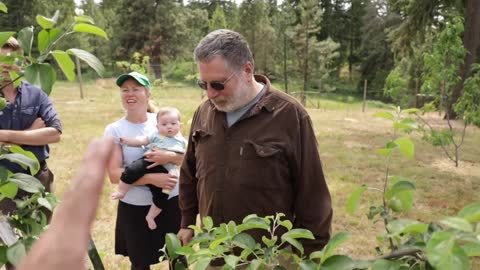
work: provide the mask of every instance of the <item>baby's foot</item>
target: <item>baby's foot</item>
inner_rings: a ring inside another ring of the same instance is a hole
[[[156,223],[154,218],[147,216],[146,215],[146,220],[148,224],[149,229],[151,230],[155,230],[157,227]]]
[[[110,197],[112,201],[113,200],[117,200],[121,199],[126,195],[123,193],[119,192],[116,192],[112,193]]]

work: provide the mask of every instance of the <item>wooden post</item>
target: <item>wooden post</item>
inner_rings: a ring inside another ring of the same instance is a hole
[[[419,92],[419,78],[417,77],[415,81],[415,89],[414,106],[412,107],[417,108],[418,108],[419,104],[419,96],[418,98]]]
[[[79,83],[80,89],[80,96],[82,100],[84,98],[83,89],[83,83],[81,71],[81,66],[79,58],[76,56],[75,58],[77,70],[77,75]]]
[[[364,83],[363,101],[362,113],[363,112],[365,112],[366,103],[367,89],[367,80],[365,80]]]

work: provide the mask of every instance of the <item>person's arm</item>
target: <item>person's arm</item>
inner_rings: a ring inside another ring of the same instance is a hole
[[[178,234],[179,237],[183,244],[188,243],[193,235],[193,232],[188,229],[188,225],[195,225],[198,212],[197,184],[198,180],[196,177],[196,168],[195,145],[193,142],[193,133],[199,112],[198,108],[193,118],[187,148],[182,166],[181,165],[180,173],[179,200],[179,204],[181,212],[181,229]]]
[[[291,162],[293,165],[292,173],[296,192],[294,204],[294,212],[295,218],[294,223],[294,227],[299,228],[305,228],[311,231],[315,235],[315,240],[301,240],[307,255],[314,251],[322,249],[328,242],[331,236],[332,209],[330,193],[326,183],[318,151],[318,146],[310,118],[305,111],[299,120],[300,125],[295,144],[294,155]]]
[[[23,145],[44,145],[59,142],[61,133],[56,129],[52,127],[45,127],[32,130],[0,130],[0,141],[3,141],[9,143]]]
[[[148,138],[147,136],[142,136],[140,137],[134,138],[122,137],[120,138],[120,142],[121,144],[125,144],[129,146],[138,147],[146,145],[149,143]]]
[[[120,145],[116,144],[115,144],[112,149],[110,158],[107,165],[107,173],[112,184],[118,184],[120,180],[120,178],[124,170],[122,166],[122,150]]]
[[[55,211],[52,221],[47,231],[43,233],[19,265],[18,270],[40,270],[63,269],[77,270],[84,269],[85,256],[88,245],[91,227],[96,215],[96,211],[99,201],[108,160],[111,154],[113,143],[112,139],[103,138],[92,141],[84,155],[83,162],[76,176],[72,179],[70,189],[64,196],[59,206]]]
[[[168,163],[173,163],[179,166],[180,165],[182,164],[184,158],[184,154],[174,152],[160,149],[152,149],[152,150],[144,154],[144,158],[148,161],[154,163],[147,167],[152,168],[156,166]]]
[[[174,188],[177,182],[177,176],[168,174],[160,173],[153,173],[149,174],[146,174],[132,185],[139,186],[145,185],[147,184],[151,184],[161,188],[165,188],[170,189]],[[111,184],[118,184],[121,176],[125,169],[122,166],[122,150],[120,145],[115,144],[112,151],[110,159],[108,163],[107,171]]]
[[[38,117],[39,118],[36,118],[32,124],[27,130],[33,130],[46,127],[45,123],[42,118]]]
[[[38,118],[32,124],[29,130],[0,130],[0,141],[14,144],[25,145],[44,145],[59,142],[62,130],[61,123],[51,101],[43,91],[41,91],[38,98],[39,106],[38,115],[44,123],[44,127],[34,129],[30,129],[36,126]]]

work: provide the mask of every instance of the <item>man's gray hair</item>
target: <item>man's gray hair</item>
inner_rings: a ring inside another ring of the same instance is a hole
[[[217,56],[223,57],[229,67],[235,70],[240,70],[247,61],[248,61],[254,64],[252,53],[245,38],[237,32],[225,29],[220,29],[210,33],[201,40],[194,51],[194,56],[195,62],[207,62]]]

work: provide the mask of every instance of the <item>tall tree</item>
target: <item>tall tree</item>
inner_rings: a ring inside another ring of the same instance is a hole
[[[465,81],[471,76],[473,65],[477,60],[477,52],[480,47],[480,0],[465,0],[465,7],[464,15],[465,19],[465,26],[463,36],[463,41],[464,47],[467,52],[464,58],[463,64],[460,68],[459,74],[461,79],[454,88],[452,92],[451,102],[448,105],[448,112],[451,117],[456,118],[456,113],[453,107],[460,97],[464,87]]]
[[[312,51],[312,47],[316,47],[318,43],[316,36],[320,29],[320,25],[322,18],[323,11],[319,7],[317,1],[311,0],[301,0],[299,7],[300,14],[299,18],[299,22],[296,27],[296,41],[298,50],[300,70],[303,80],[303,87],[301,91],[300,100],[303,105],[306,106],[306,94],[309,88],[309,82],[310,68],[309,63]]]
[[[264,0],[247,0],[242,2],[239,8],[239,23],[238,30],[244,35],[248,42],[252,51],[255,61],[255,67],[258,72],[268,74],[273,68],[273,61],[275,52],[276,36],[269,17],[269,4]]]
[[[225,16],[225,14],[222,7],[221,6],[217,6],[215,9],[214,13],[213,13],[211,18],[208,23],[210,32],[219,29],[223,29],[227,28],[227,24]]]
[[[382,98],[384,83],[387,76],[393,68],[394,64],[393,55],[391,51],[385,30],[390,27],[396,16],[390,12],[388,3],[384,0],[372,0],[366,3],[365,12],[363,19],[363,33],[361,49],[362,62],[361,69],[361,79],[358,83],[358,90],[363,90],[364,79],[368,81],[368,96],[376,98]]]

